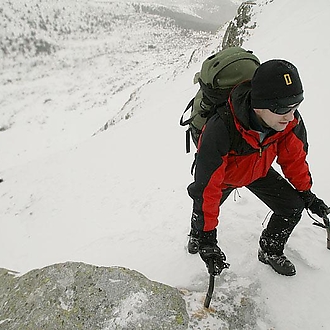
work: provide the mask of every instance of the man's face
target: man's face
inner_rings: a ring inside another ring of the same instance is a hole
[[[274,113],[268,109],[254,109],[255,113],[256,113],[258,118],[262,121],[263,124],[275,130],[276,131],[283,131],[287,126],[294,118],[294,113],[296,110],[296,108],[292,109],[292,110],[285,114],[278,114]]]

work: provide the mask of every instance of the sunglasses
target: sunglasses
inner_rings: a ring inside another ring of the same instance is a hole
[[[301,103],[297,103],[290,106],[284,107],[275,106],[273,107],[269,107],[269,110],[276,114],[283,115],[284,115],[292,111],[294,112],[295,111],[299,108],[300,104]]]
[[[297,103],[292,105],[291,105],[287,107],[278,107],[280,106],[269,107],[269,110],[272,112],[277,114],[278,115],[285,115],[290,112],[292,111],[294,112],[299,108],[300,104],[301,103]]]

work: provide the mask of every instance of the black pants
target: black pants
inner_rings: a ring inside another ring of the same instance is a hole
[[[270,219],[266,230],[270,234],[279,234],[284,232],[286,237],[283,237],[286,241],[295,226],[299,221],[304,208],[304,204],[298,193],[289,183],[286,179],[273,168],[271,168],[266,177],[261,178],[253,182],[246,187],[270,208],[274,212]],[[223,191],[223,193],[220,205],[226,200],[234,188],[228,188]]]

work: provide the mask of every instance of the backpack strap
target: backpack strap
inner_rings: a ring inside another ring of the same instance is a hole
[[[191,108],[192,108],[194,101],[195,98],[192,98],[186,107],[180,119],[180,124],[181,126],[185,126],[189,125],[189,126],[185,133],[186,137],[185,139],[186,143],[186,153],[190,153],[191,150],[190,145],[191,133],[191,129],[190,125],[196,116],[197,114],[185,120],[184,121],[184,116],[187,111]]]
[[[219,107],[217,108],[217,112],[218,114],[225,124],[227,128],[229,134],[230,144],[230,149],[236,151],[239,146],[241,145],[242,141],[242,137],[238,130],[237,130],[234,119],[234,115],[232,113],[230,109],[229,103],[227,102],[225,106]]]
[[[183,112],[183,113],[180,119],[180,124],[181,126],[185,126],[189,125],[185,133],[186,137],[185,138],[186,149],[186,153],[190,153],[191,149],[190,146],[191,142],[191,138],[196,146],[197,146],[198,139],[201,132],[201,130],[200,130],[193,125],[192,124],[193,121],[196,116],[199,115],[203,117],[208,119],[218,112],[217,108],[218,109],[222,107],[225,107],[227,102],[225,102],[219,105],[213,104],[209,104],[211,105],[210,110],[205,113],[206,114],[201,113],[201,114],[197,113],[193,115],[189,118],[185,120],[184,121],[184,116],[187,111],[191,108],[193,107],[193,102],[194,104],[195,97],[190,100],[190,101]],[[211,102],[206,99],[206,101]]]
[[[191,117],[186,120],[184,120],[184,116],[187,111],[191,108],[192,108],[194,101],[195,98],[192,98],[186,107],[180,119],[180,124],[181,126],[185,126],[191,124],[191,123],[195,117],[197,115],[195,115]]]
[[[191,150],[190,145],[191,133],[191,129],[190,127],[186,130],[185,137],[186,135],[185,141],[186,139],[186,153],[190,153]]]

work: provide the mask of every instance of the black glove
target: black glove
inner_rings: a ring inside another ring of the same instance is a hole
[[[317,215],[322,218],[326,216],[330,213],[330,208],[325,204],[323,200],[319,199],[316,195],[309,190],[301,192],[300,191],[300,195],[303,200],[305,204],[305,208],[310,210],[313,213]]]
[[[219,275],[224,268],[228,268],[230,266],[224,261],[226,260],[226,256],[225,255],[220,248],[216,245],[206,245],[204,246],[200,246],[199,253],[202,259],[206,264],[208,271],[210,275]]]

